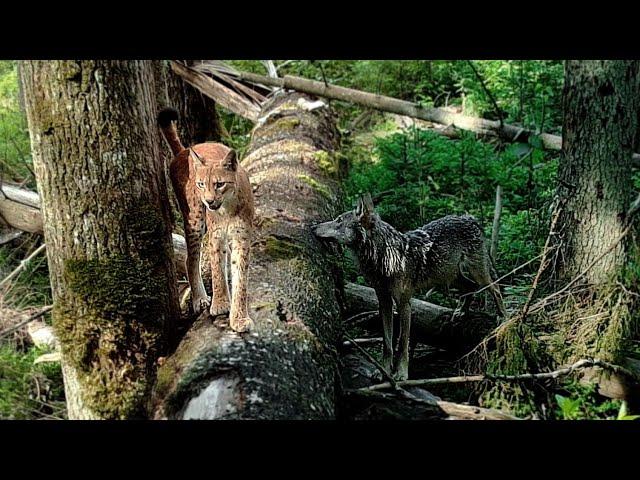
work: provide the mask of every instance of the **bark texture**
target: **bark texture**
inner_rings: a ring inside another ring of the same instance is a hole
[[[156,418],[318,419],[335,417],[336,346],[339,340],[339,293],[335,286],[336,265],[322,251],[309,229],[310,224],[328,219],[339,210],[336,150],[339,139],[331,112],[326,108],[307,111],[297,102],[303,95],[289,94],[275,97],[266,104],[262,113],[268,120],[254,130],[248,153],[242,162],[253,184],[256,203],[256,227],[249,270],[249,312],[256,326],[249,334],[236,334],[230,330],[225,320],[213,323],[205,316],[198,319],[172,355],[165,360],[159,372],[156,393]]]
[[[563,142],[564,153],[559,166],[558,180],[559,184],[558,195],[564,207],[560,224],[563,228],[561,235],[562,242],[561,263],[558,274],[561,280],[569,280],[582,271],[612,245],[624,230],[625,214],[632,200],[632,157],[638,125],[638,112],[640,108],[640,62],[636,61],[567,61],[565,76]],[[612,277],[627,260],[628,243],[623,242],[591,269],[585,279],[592,284],[603,283]]]
[[[145,61],[24,61],[21,67],[34,163],[42,206],[44,230],[54,302],[53,321],[56,334],[60,341],[69,419],[136,418],[146,416],[149,393],[155,376],[156,359],[165,352],[169,332],[178,313],[166,183],[156,137],[155,117],[156,107],[152,65]]]

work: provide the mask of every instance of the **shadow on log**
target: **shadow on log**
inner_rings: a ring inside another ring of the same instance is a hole
[[[332,115],[327,106],[311,110],[305,107],[313,101],[301,93],[277,96],[266,104],[260,115],[267,120],[254,130],[248,153],[242,164],[249,174],[254,190],[257,218],[249,274],[249,311],[255,323],[254,331],[239,335],[229,330],[227,318],[213,322],[204,315],[196,321],[172,355],[166,358],[159,370],[154,402],[155,418],[242,419],[325,419],[335,417],[336,345],[339,339],[340,309],[334,278],[336,267],[320,249],[309,231],[309,225],[331,217],[339,210],[338,168],[334,161],[339,138]]]

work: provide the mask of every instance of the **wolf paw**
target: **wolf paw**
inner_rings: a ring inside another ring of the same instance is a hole
[[[241,318],[231,319],[230,324],[231,328],[235,331],[241,333],[250,331],[254,327],[254,323],[252,319],[248,317]]]
[[[222,303],[220,304],[212,304],[210,309],[209,311],[210,315],[214,317],[222,315],[226,315],[230,312],[230,307],[228,303]]]
[[[400,369],[392,374],[392,378],[393,377],[395,381],[403,381],[408,379],[408,369],[400,368]]]

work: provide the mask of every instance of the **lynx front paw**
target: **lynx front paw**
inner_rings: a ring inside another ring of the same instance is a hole
[[[196,315],[198,315],[203,312],[209,307],[210,299],[206,296],[202,297],[197,297],[193,299],[192,304],[193,310]]]
[[[250,331],[254,327],[254,323],[252,319],[248,317],[242,317],[244,318],[231,319],[230,324],[231,328],[235,331],[241,333]]]
[[[222,315],[226,315],[229,313],[230,309],[229,303],[227,302],[228,303],[212,304],[210,309],[209,311],[211,316],[215,317],[218,316]]]

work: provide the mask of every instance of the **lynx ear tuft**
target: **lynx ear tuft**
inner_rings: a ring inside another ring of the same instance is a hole
[[[194,149],[190,149],[191,155],[194,159],[195,158],[198,165],[203,166],[205,165],[204,161],[197,153]]]
[[[222,167],[227,170],[230,171],[236,171],[237,169],[237,156],[235,151],[234,150],[230,150],[222,162]]]

